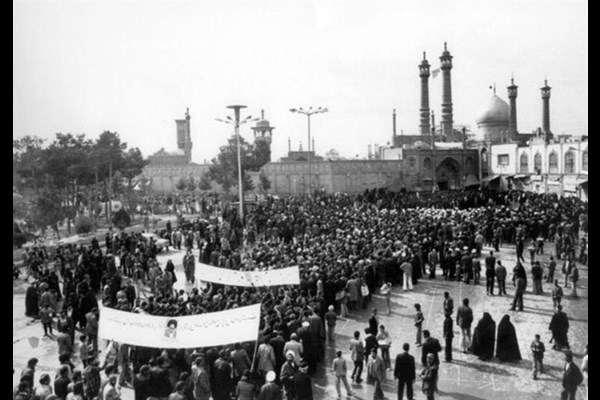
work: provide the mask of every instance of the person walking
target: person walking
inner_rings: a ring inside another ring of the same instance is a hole
[[[526,287],[526,273],[524,268],[519,262],[515,267],[513,271],[514,275],[513,280],[516,286],[515,293],[510,311],[515,311],[515,308],[518,307],[518,311],[523,311],[523,297]]]
[[[368,360],[367,367],[367,375],[368,381],[374,385],[374,391],[373,400],[383,400],[384,397],[382,389],[382,385],[385,381],[386,375],[386,371],[384,362],[382,358],[377,355],[377,349],[372,349]]]
[[[577,283],[579,279],[579,271],[576,263],[574,261],[573,263],[573,267],[571,271],[571,274],[570,279],[572,283],[572,290],[571,295],[573,299],[577,299],[578,298],[577,289]]]
[[[538,373],[544,373],[543,359],[544,355],[545,349],[544,343],[540,341],[540,335],[536,333],[534,341],[531,344],[530,348],[532,353],[533,365],[533,379],[536,380]]]
[[[422,390],[425,395],[427,400],[434,400],[434,395],[437,390],[438,367],[435,362],[435,358],[434,354],[429,353],[426,357],[426,363],[425,367],[420,374],[423,382],[422,386]]]
[[[195,282],[195,257],[192,253],[192,249],[188,248],[184,257],[183,261],[183,265],[186,278],[186,282],[192,284]]]
[[[563,290],[561,286],[560,285],[558,280],[554,280],[554,286],[552,290],[552,297],[554,309],[557,309],[561,304],[561,300],[563,296]]]
[[[495,269],[496,259],[493,254],[493,251],[490,251],[490,254],[485,258],[486,278],[486,290],[488,295],[493,295],[494,282],[495,274]]]
[[[454,336],[453,331],[453,321],[449,312],[446,312],[444,321],[443,326],[443,337],[445,341],[445,362],[452,362],[452,341]]]
[[[346,375],[347,375],[347,367],[346,360],[342,356],[342,351],[338,350],[334,359],[332,363],[332,371],[336,379],[335,385],[338,399],[342,399],[340,384],[342,381],[346,390],[347,396],[353,396],[353,393],[348,383]]]
[[[556,263],[553,256],[550,256],[550,260],[548,264],[548,273],[546,277],[546,283],[550,283],[554,282],[554,276],[557,264]]]
[[[357,383],[361,383],[362,381],[361,377],[363,369],[364,359],[364,346],[362,340],[360,340],[360,332],[355,330],[354,335],[354,339],[351,339],[350,343],[351,357],[354,364],[353,373],[352,371],[351,379]]]
[[[379,332],[376,337],[378,344],[378,346],[381,351],[381,356],[384,361],[385,365],[387,369],[391,370],[390,350],[391,344],[391,338],[388,331],[386,330],[384,325],[380,325]]]
[[[276,375],[274,371],[269,371],[266,376],[266,380],[265,384],[263,384],[261,388],[258,396],[258,400],[283,400],[283,394],[280,387],[273,381],[275,381]]]
[[[404,291],[409,290],[413,290],[412,273],[412,265],[409,259],[407,257],[404,262],[401,264],[400,269],[402,270],[403,274],[403,289]]]
[[[444,292],[444,296],[443,309],[444,313],[448,311],[451,315],[453,312],[453,300],[450,296],[448,291]]]
[[[490,359],[494,356],[494,352],[496,329],[496,323],[488,312],[484,312],[483,316],[478,323],[473,334],[473,339],[469,351],[480,358],[479,359],[486,361]]]
[[[500,296],[508,294],[506,292],[506,287],[505,283],[507,274],[507,270],[506,269],[502,264],[500,260],[499,259],[496,263],[495,274],[498,285],[499,293]]]
[[[554,343],[553,349],[558,350],[562,350],[562,348],[570,349],[568,341],[568,335],[569,323],[567,315],[562,311],[562,306],[558,304],[556,313],[552,317],[549,327],[549,329],[552,333],[552,339]]]
[[[378,327],[377,310],[375,307],[372,311],[371,317],[369,319],[369,328],[371,333],[375,336],[377,336],[378,332]]]
[[[533,293],[536,294],[543,294],[542,282],[543,276],[543,269],[541,266],[539,261],[536,261],[533,265],[531,269],[532,278],[533,286]]]
[[[521,355],[514,325],[510,321],[510,316],[505,314],[498,325],[497,334],[496,353],[496,357],[502,362],[521,361]]]
[[[414,305],[416,312],[415,317],[414,324],[416,328],[416,340],[415,344],[419,347],[421,346],[422,340],[422,324],[424,320],[424,318],[423,314],[421,310],[421,305],[417,303]]]
[[[561,400],[575,400],[576,392],[578,387],[583,381],[583,375],[581,371],[577,365],[573,361],[573,355],[571,351],[565,351],[565,365],[563,369],[563,373],[562,382],[563,390],[561,393]]]
[[[389,282],[385,282],[382,286],[380,290],[381,293],[384,297],[386,302],[387,310],[387,315],[391,315],[391,302],[392,284]]]
[[[403,349],[403,353],[397,355],[395,363],[394,373],[394,377],[398,382],[398,400],[402,400],[403,398],[404,387],[406,387],[406,395],[408,400],[413,400],[413,385],[416,375],[415,358],[409,354],[409,349],[410,347],[408,343],[404,343],[402,347]]]
[[[469,299],[465,298],[462,305],[458,308],[457,312],[456,321],[459,326],[461,330],[461,346],[463,353],[467,353],[467,351],[471,344],[471,328],[473,320],[473,314],[472,310],[469,306]]]
[[[334,306],[330,305],[326,314],[325,313],[325,317],[327,328],[327,333],[328,339],[330,343],[334,341],[334,336],[337,317],[337,315],[334,310]]]

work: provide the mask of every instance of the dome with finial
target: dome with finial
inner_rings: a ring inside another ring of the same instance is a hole
[[[487,125],[508,124],[509,120],[509,105],[503,100],[494,93],[484,106],[476,119],[477,125]]]

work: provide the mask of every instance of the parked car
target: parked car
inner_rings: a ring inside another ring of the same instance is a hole
[[[152,239],[155,243],[159,252],[163,250],[164,249],[168,251],[169,241],[169,240],[159,237],[157,234],[153,233],[142,233],[142,237],[144,237],[148,242]]]

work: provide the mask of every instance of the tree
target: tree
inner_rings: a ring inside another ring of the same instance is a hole
[[[182,177],[177,181],[176,186],[176,188],[181,191],[183,192],[186,188],[187,184],[186,179],[183,177]]]
[[[145,183],[148,183],[148,178],[141,176],[143,169],[149,162],[149,160],[144,160],[140,150],[137,148],[130,148],[127,152],[123,154],[123,164],[120,170],[121,174],[127,180],[126,192],[129,211],[134,212],[135,208],[133,192],[136,185],[142,186],[142,179],[145,179]],[[140,177],[136,182],[135,178],[139,176]],[[145,196],[144,190],[143,192]]]
[[[271,187],[271,183],[266,174],[264,170],[260,172],[259,177],[259,186],[261,191],[266,193]]]
[[[119,135],[115,132],[105,131],[100,135],[95,144],[94,152],[96,156],[96,167],[98,178],[103,181],[104,185],[106,198],[108,199],[108,208],[106,217],[108,222],[111,214],[110,201],[112,198],[112,180],[114,171],[121,169],[124,164],[124,158],[123,154],[128,144],[121,142]]]
[[[236,137],[232,136],[228,140],[227,144],[220,147],[220,151],[217,158],[213,158],[208,174],[211,180],[220,184],[227,194],[232,186],[237,186],[238,178],[237,149],[237,144]],[[240,152],[242,168],[242,179],[244,190],[253,190],[253,185],[252,181],[245,171],[258,171],[270,158],[270,149],[268,143],[264,142],[258,142],[257,146],[253,146],[240,136]]]
[[[34,205],[34,215],[33,220],[35,224],[42,232],[44,234],[48,226],[51,226],[60,240],[60,235],[58,229],[58,223],[64,219],[65,215],[63,207],[61,205],[60,198],[57,192],[51,190],[45,189],[35,198]]]
[[[42,161],[44,139],[29,135],[17,140],[13,140],[13,168],[21,178],[19,184],[33,188],[34,192],[37,192],[38,185],[43,182],[43,177],[44,165]]]
[[[122,231],[123,230],[131,224],[131,218],[127,212],[122,208],[114,214],[112,219],[112,223],[120,230]]]
[[[210,179],[207,173],[206,173],[201,176],[198,186],[198,190],[199,189],[202,191],[208,191],[212,188]]]
[[[196,182],[193,176],[191,176],[187,179],[186,186],[186,190],[190,192],[194,192],[196,190],[197,186]]]

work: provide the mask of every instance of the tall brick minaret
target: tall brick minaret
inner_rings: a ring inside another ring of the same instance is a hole
[[[511,85],[507,87],[509,102],[510,100],[509,115],[509,134],[512,139],[516,139],[518,134],[517,123],[517,111],[516,104],[517,92],[518,86],[514,84],[514,78],[511,77]]]
[[[551,87],[549,87],[546,79],[544,82],[544,87],[541,88],[541,95],[543,102],[543,118],[542,131],[547,138],[551,136],[550,123],[550,116],[549,101],[551,93]]]
[[[421,93],[420,116],[420,122],[419,126],[421,135],[429,135],[430,133],[429,115],[430,111],[429,106],[429,102],[428,81],[430,74],[430,65],[427,60],[425,52],[423,52],[423,59],[419,67],[419,75],[421,79]]]
[[[178,149],[183,150],[188,162],[192,161],[191,160],[191,152],[193,144],[191,139],[191,135],[190,122],[191,117],[189,113],[189,108],[186,109],[185,119],[176,120],[177,132],[177,143]]]
[[[453,111],[452,102],[451,81],[452,57],[450,53],[447,49],[447,45],[444,41],[444,51],[440,58],[443,82],[443,86],[441,110],[441,121],[442,135],[447,138],[453,136]]]

